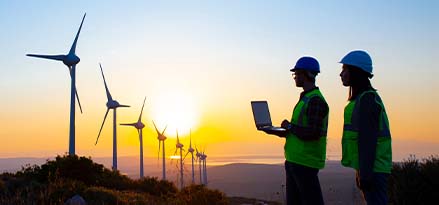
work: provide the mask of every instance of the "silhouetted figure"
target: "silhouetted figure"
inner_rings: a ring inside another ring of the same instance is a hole
[[[341,162],[343,166],[354,168],[357,172],[356,177],[357,186],[361,189],[367,204],[387,204],[388,199],[387,194],[387,188],[388,178],[391,172],[392,162],[391,137],[387,115],[382,101],[376,90],[372,87],[369,79],[373,77],[372,70],[373,69],[371,57],[364,51],[357,50],[349,53],[340,61],[343,65],[340,75],[343,85],[350,87],[349,94],[349,101],[344,110],[344,125],[342,141],[342,158]]]
[[[296,86],[303,88],[300,98],[293,111],[291,122],[284,120],[281,126],[287,131],[279,131],[263,130],[269,134],[274,134],[278,136],[286,138],[284,149],[285,155],[286,185],[287,205],[298,204],[304,204],[315,205],[324,204],[318,176],[318,171],[324,167],[326,158],[326,150],[328,118],[329,108],[323,96],[315,83],[316,77],[320,71],[320,67],[318,61],[311,57],[302,57],[297,62],[294,68],[290,70],[293,74]]]

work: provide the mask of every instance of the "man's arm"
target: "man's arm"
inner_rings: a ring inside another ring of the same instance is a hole
[[[375,101],[375,94],[369,93],[363,96],[360,102],[359,113],[359,135],[358,140],[359,162],[360,187],[363,189],[368,189],[372,188],[371,180],[373,179],[373,168],[375,160],[376,152],[376,147],[378,138],[379,128],[379,115],[381,108]]]

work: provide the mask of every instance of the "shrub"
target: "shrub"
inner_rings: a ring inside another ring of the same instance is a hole
[[[119,192],[108,189],[101,187],[88,187],[84,192],[82,197],[86,200],[88,204],[116,204],[119,200],[118,193]]]
[[[147,194],[140,193],[134,192],[120,191],[108,189],[103,187],[90,187],[85,190],[82,196],[87,202],[87,204],[92,205],[97,204],[95,205],[110,204],[120,204],[118,205],[130,204],[143,205],[158,204],[157,200]]]
[[[6,187],[6,186],[3,180],[1,178],[0,181],[0,195],[1,195],[5,194],[7,190]]]
[[[65,202],[68,199],[79,193],[79,194],[83,193],[86,188],[86,186],[83,182],[75,180],[59,178],[55,181],[53,181],[48,184],[47,193],[50,202],[52,202],[56,204]]]
[[[168,181],[164,180],[158,180],[157,177],[146,177],[136,181],[137,183],[137,190],[143,192],[156,196],[161,196],[159,197],[167,196],[175,194],[178,190],[174,184]]]
[[[439,160],[438,156],[432,156],[426,159],[423,159],[421,162],[412,155],[408,159],[400,163],[394,163],[391,175],[389,181],[389,202],[392,204],[430,204],[439,201]]]
[[[227,198],[226,198],[225,194],[217,190],[212,190],[208,189],[203,185],[191,185],[187,187],[185,187],[180,191],[178,195],[180,199],[181,199],[187,204],[202,204],[219,205],[228,204]]]

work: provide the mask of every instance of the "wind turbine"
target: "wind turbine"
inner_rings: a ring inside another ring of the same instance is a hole
[[[104,119],[101,126],[95,145],[97,145],[101,132],[105,122],[107,116],[110,109],[113,109],[113,164],[112,168],[113,170],[117,170],[117,131],[116,127],[117,123],[116,118],[116,109],[120,107],[131,107],[128,105],[120,105],[118,101],[114,100],[113,99],[111,95],[107,86],[103,71],[101,64],[99,64],[100,66],[101,71],[106,91],[107,99],[108,100],[106,104],[107,108],[107,110],[105,114]]]
[[[182,154],[183,148],[184,145],[181,143],[180,142],[178,133],[178,129],[177,132],[177,138],[176,149],[174,154],[175,156],[175,154],[179,148],[180,150],[180,189],[183,189],[183,158]]]
[[[200,184],[203,184],[203,177],[201,165],[202,164],[202,160],[201,158],[202,154],[199,152],[197,148],[196,149],[196,155],[199,167],[199,174],[200,180]]]
[[[167,125],[164,129],[161,133],[160,133],[155,124],[153,120],[153,124],[157,133],[158,137],[157,138],[159,141],[159,151],[157,152],[160,152],[160,143],[161,141],[163,145],[162,160],[163,165],[162,174],[162,179],[165,180],[166,180],[166,173],[165,156],[165,140],[167,139],[164,133],[166,131]]]
[[[143,131],[142,131],[145,126],[141,121],[143,110],[145,103],[146,98],[145,96],[143,103],[140,115],[139,116],[138,121],[134,123],[123,123],[119,125],[127,126],[131,126],[137,129],[139,137],[140,145],[140,178],[143,178],[144,176],[143,156]]]
[[[76,64],[80,63],[80,58],[75,54],[76,46],[79,35],[86,15],[85,13],[82,20],[79,28],[73,43],[68,54],[64,55],[50,55],[30,54],[26,54],[26,56],[54,60],[61,61],[68,67],[71,78],[71,85],[70,116],[69,139],[69,155],[75,155],[75,95],[81,112],[82,114],[82,109],[76,89]]]
[[[195,182],[194,164],[194,151],[196,151],[192,148],[191,137],[191,130],[190,133],[190,143],[188,151],[185,156],[184,158],[184,160],[189,153],[191,154],[191,155],[192,165],[191,163],[192,167],[192,184],[196,183]]]
[[[202,160],[203,164],[203,179],[204,183],[202,184],[207,185],[207,169],[206,162],[207,154],[206,156],[203,149],[202,155],[201,153],[200,159]]]

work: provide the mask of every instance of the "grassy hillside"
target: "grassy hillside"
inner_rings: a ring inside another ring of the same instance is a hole
[[[103,165],[95,163],[90,158],[74,156],[57,156],[55,160],[49,161],[40,166],[35,165],[23,167],[21,170],[15,173],[4,173],[0,175],[0,204],[63,204],[68,199],[77,194],[81,196],[86,200],[87,204],[188,204],[230,204],[224,193],[215,190],[211,190],[201,185],[191,185],[179,191],[172,182],[149,177],[137,180],[134,180],[122,175],[117,171],[113,171],[106,168]]]

